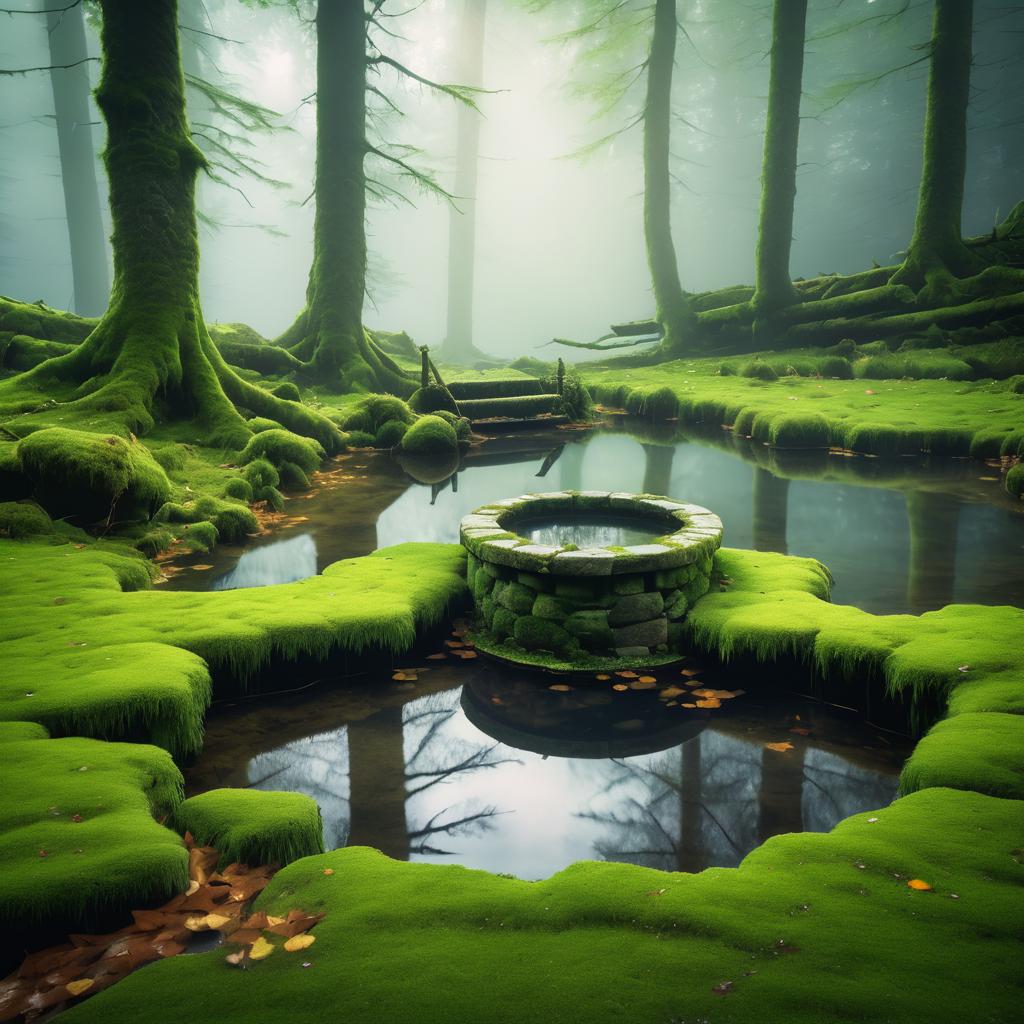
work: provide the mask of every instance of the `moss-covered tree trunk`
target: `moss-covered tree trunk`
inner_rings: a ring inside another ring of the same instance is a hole
[[[186,117],[175,0],[102,0],[102,75],[95,97],[107,125],[108,142],[104,157],[110,188],[114,276],[109,308],[88,338],[74,352],[46,362],[11,383],[15,389],[52,381],[81,385],[67,397],[75,407],[105,413],[104,424],[142,433],[153,425],[154,418],[196,420],[206,443],[239,447],[251,436],[238,406],[274,419],[294,431],[318,438],[329,450],[339,447],[342,435],[330,421],[293,402],[285,402],[242,380],[226,365],[209,336],[200,307],[198,283],[199,258],[194,201],[195,180],[205,161],[191,139]]]
[[[949,294],[954,276],[965,276],[979,269],[979,261],[964,244],[961,231],[966,158],[967,113],[972,61],[973,0],[935,0],[924,134],[923,163],[914,231],[905,261],[892,282],[924,290],[923,300],[936,305]]]
[[[647,255],[656,307],[656,317],[664,332],[664,348],[672,352],[685,350],[694,333],[695,319],[689,300],[681,285],[671,226],[671,185],[670,162],[671,118],[671,91],[677,35],[676,0],[656,0],[653,30],[647,64],[647,84],[643,123],[644,195],[643,215]]]
[[[80,63],[88,56],[82,5],[62,11],[55,10],[48,0],[41,0],[40,7],[46,11],[51,70],[50,77],[53,95],[62,184],[67,221],[74,295],[74,311],[83,316],[97,317],[106,309],[110,289],[107,249],[102,220],[91,125],[88,64]]]
[[[367,150],[366,129],[366,19],[363,0],[320,0],[316,16],[317,60],[317,128],[313,259],[308,282],[305,308],[278,341],[305,363],[310,373],[325,386],[348,390],[387,390],[406,397],[417,384],[369,339],[361,321],[366,281],[366,180],[364,161]]]
[[[770,75],[761,184],[761,203],[756,258],[756,285],[752,303],[758,315],[767,315],[798,300],[789,271],[796,189],[796,174],[807,5],[806,0],[775,0],[774,7]]]
[[[457,201],[449,209],[449,253],[447,295],[447,327],[444,348],[445,358],[455,361],[471,359],[477,351],[474,341],[473,314],[476,226],[476,197],[478,182],[479,143],[481,113],[469,104],[460,104],[457,113],[456,168],[453,188]],[[486,0],[464,0],[460,27],[459,50],[461,61],[457,80],[465,85],[478,86],[482,85],[486,8]]]

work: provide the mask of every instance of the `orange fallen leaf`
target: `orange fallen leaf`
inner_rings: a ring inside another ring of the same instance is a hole
[[[672,685],[671,685],[661,690],[659,695],[661,698],[670,699],[681,695],[687,692],[684,688]]]
[[[209,564],[196,564],[189,567],[195,571],[204,571],[209,570],[213,568],[213,566]]]
[[[323,868],[323,875],[330,876],[334,874],[334,868]]]
[[[601,673],[595,674],[595,679],[601,681],[606,681],[612,678],[609,674]]]
[[[685,668],[680,670],[680,674],[686,677],[692,677],[697,676],[701,673],[699,669],[691,668]]]
[[[638,678],[638,674],[636,672],[629,670],[616,671],[615,675],[624,678],[633,679]]]
[[[774,743],[765,743],[765,748],[778,752],[786,752],[793,749],[793,744],[786,742],[778,742]]]
[[[560,684],[553,684],[548,687],[549,690],[559,692],[570,692],[572,689],[572,687],[566,684],[558,683]]]
[[[712,709],[721,707],[721,701],[716,698],[707,698],[696,701],[696,707],[704,709]]]
[[[680,706],[689,709],[693,709],[698,706],[694,703],[681,703]]]
[[[406,681],[407,677],[406,673],[399,671],[393,673],[392,677],[392,681]]]
[[[639,682],[646,683],[653,683],[657,682],[656,677],[648,675],[644,675],[639,677]]]
[[[298,934],[286,940],[282,947],[287,951],[292,952],[300,951],[309,947],[316,941],[316,936],[309,934]]]
[[[613,685],[612,689],[620,692],[629,690],[629,686],[625,684],[621,683],[617,683]]]
[[[907,886],[913,890],[918,891],[933,891],[933,887],[928,883],[920,879],[912,879],[907,882]]]
[[[448,657],[444,652],[431,654],[426,656],[427,660],[444,660]]]
[[[460,640],[446,639],[444,642],[447,647],[454,649],[462,648],[466,645]]]

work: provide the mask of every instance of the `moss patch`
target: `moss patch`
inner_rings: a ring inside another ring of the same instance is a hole
[[[177,807],[168,824],[183,834],[188,830],[199,845],[215,847],[220,853],[220,867],[236,862],[254,866],[264,864],[286,864],[303,857],[323,852],[321,815],[316,802],[304,794],[246,789],[220,789],[206,792],[186,800]]]
[[[947,1019],[950,1007],[983,1008],[987,1020],[1010,1020],[1019,1011],[1020,981],[1013,950],[1019,938],[1024,867],[1008,853],[1021,844],[1019,803],[974,794],[931,789],[900,800],[883,812],[846,819],[830,834],[777,836],[749,855],[739,868],[680,875],[620,864],[579,863],[545,881],[530,883],[451,866],[398,863],[365,848],[351,848],[297,862],[277,875],[257,904],[272,914],[298,907],[328,913],[315,930],[316,944],[299,956],[278,951],[245,972],[228,968],[220,951],[157,963],[66,1013],[69,1024],[118,1019],[190,1024],[214,1004],[225,1023],[288,1015],[312,1022],[337,1019],[339,979],[344,979],[344,1015],[354,1020],[589,1022],[716,1020],[735,1022],[928,1021]],[[905,884],[910,877],[929,880],[935,892],[915,893]],[[727,981],[725,996],[713,990]]]
[[[170,813],[181,800],[182,776],[167,753],[155,747],[78,738],[45,740],[45,731],[28,723],[0,723],[0,754],[4,761],[4,784],[0,793],[0,923],[9,937],[26,927],[58,921],[72,930],[85,930],[97,916],[167,899],[186,886],[188,857],[179,837],[156,822],[152,816]]]

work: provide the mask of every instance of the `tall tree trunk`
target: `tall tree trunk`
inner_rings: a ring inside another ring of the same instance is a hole
[[[770,78],[762,170],[761,204],[756,259],[756,283],[752,303],[757,312],[767,314],[797,300],[790,277],[790,254],[792,241],[803,64],[804,59],[807,0],[774,0]]]
[[[707,852],[704,847],[702,828],[703,815],[701,762],[702,742],[699,735],[683,743],[681,750],[681,775],[678,793],[679,801],[680,830],[679,841],[676,851],[676,866],[679,871],[698,873],[706,867]]]
[[[348,726],[350,795],[350,824],[348,844],[371,846],[395,859],[408,860],[410,851],[406,813],[406,785],[403,731],[403,707],[399,706],[382,710],[361,721],[350,722]]]
[[[893,278],[893,282],[925,289],[924,299],[934,305],[952,288],[952,276],[963,276],[979,268],[978,261],[962,241],[962,212],[966,163],[966,138],[972,55],[973,0],[935,0],[924,134],[923,162],[914,231],[903,267]]]
[[[644,127],[643,153],[644,165],[644,226],[648,261],[656,307],[656,317],[664,330],[664,348],[674,352],[684,351],[694,332],[695,319],[689,300],[681,286],[671,226],[670,150],[671,126],[671,90],[677,35],[676,0],[656,0],[653,31],[647,66],[647,87],[643,121]]]
[[[313,259],[308,282],[305,308],[279,341],[305,362],[322,385],[350,390],[378,390],[384,388],[407,397],[417,384],[368,338],[361,321],[366,281],[367,248],[365,227],[366,205],[366,89],[367,85],[366,18],[363,0],[320,0],[316,16],[317,60],[317,133]]]
[[[761,762],[761,783],[759,791],[758,840],[761,844],[773,835],[803,832],[802,791],[804,776],[804,746],[800,744],[790,751],[779,752],[763,748]]]
[[[47,0],[40,0],[40,5],[46,12],[51,69],[50,74],[54,103],[62,182],[67,220],[74,293],[73,309],[82,316],[100,316],[106,308],[110,292],[110,281],[96,172],[89,103],[90,84],[87,63],[69,67],[88,56],[82,5],[57,12]]]
[[[474,356],[473,301],[475,259],[476,205],[481,114],[467,104],[460,104],[457,113],[457,134],[454,191],[459,206],[452,205],[449,211],[449,247],[447,309],[447,326],[444,355],[456,361]],[[464,0],[459,37],[460,68],[456,79],[461,85],[478,86],[482,85],[486,8],[486,0]]]
[[[108,128],[104,157],[110,188],[114,277],[109,308],[93,332],[73,353],[46,361],[24,375],[0,383],[0,389],[27,390],[32,407],[39,405],[35,387],[82,384],[72,392],[57,388],[68,408],[103,412],[103,420],[139,434],[154,425],[154,405],[161,404],[161,418],[196,420],[208,443],[238,448],[252,435],[234,403],[275,420],[297,432],[316,437],[331,451],[342,445],[343,437],[329,420],[294,402],[285,402],[243,380],[228,367],[213,344],[202,317],[198,286],[199,259],[194,202],[195,179],[205,160],[192,142],[185,112],[184,88],[178,45],[176,0],[102,0],[102,76],[95,96]]]

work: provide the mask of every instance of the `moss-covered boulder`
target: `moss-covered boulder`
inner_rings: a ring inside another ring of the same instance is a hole
[[[409,400],[409,406],[414,412],[422,414],[436,413],[443,410],[458,417],[458,405],[447,387],[435,383],[422,387],[413,393]]]
[[[148,519],[171,495],[171,484],[165,472],[143,444],[134,439],[56,427],[36,431],[20,442],[17,451],[22,469],[32,483],[34,497],[53,517],[71,517],[86,523],[109,519]]]
[[[325,457],[324,448],[315,440],[279,428],[266,430],[254,435],[245,446],[240,455],[240,462],[246,464],[258,459],[264,459],[279,468],[286,462],[294,463],[308,473],[316,469]]]
[[[435,456],[458,451],[458,438],[454,427],[439,416],[425,415],[419,418],[404,435],[401,442],[401,450],[410,455],[428,455]]]

